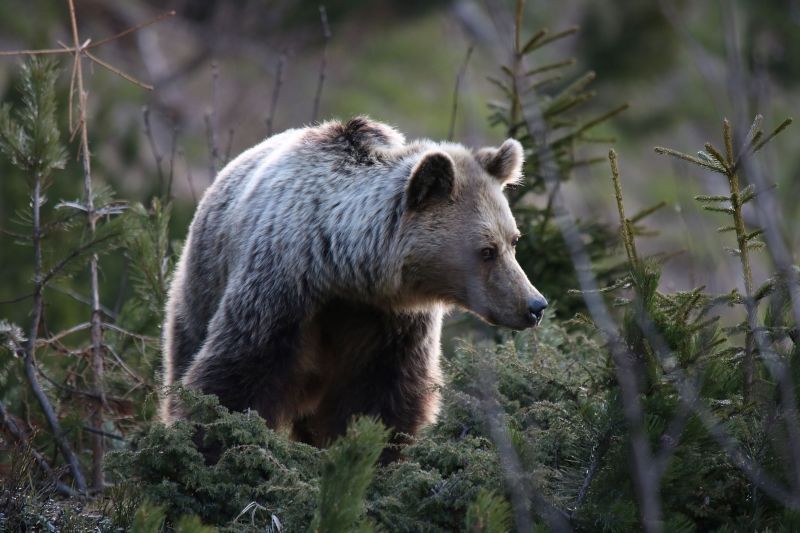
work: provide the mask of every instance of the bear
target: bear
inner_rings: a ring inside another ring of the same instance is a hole
[[[520,181],[524,149],[511,138],[498,147],[474,151],[455,143],[421,140],[407,143],[403,135],[390,126],[361,116],[345,122],[333,121],[278,133],[238,156],[221,171],[199,203],[170,286],[164,328],[163,381],[165,386],[178,385],[218,396],[220,404],[236,411],[255,410],[271,428],[286,431],[294,439],[323,448],[344,432],[353,415],[375,416],[390,428],[395,442],[404,442],[436,419],[440,398],[440,339],[443,315],[454,306],[470,311],[489,323],[518,330],[537,325],[548,302],[530,282],[513,255],[520,234],[502,189]],[[186,415],[172,394],[162,398],[161,417],[167,424]]]

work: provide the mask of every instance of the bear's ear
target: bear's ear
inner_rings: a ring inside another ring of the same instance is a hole
[[[509,184],[514,184],[518,182],[522,179],[521,171],[524,158],[524,153],[521,145],[516,139],[507,139],[498,149],[486,148],[479,150],[476,154],[476,158],[483,168],[492,176],[498,180],[503,187]]]
[[[410,210],[420,210],[428,206],[444,200],[450,197],[453,190],[455,178],[455,166],[451,157],[444,152],[433,151],[425,154],[415,166],[412,171],[406,189],[407,204]]]

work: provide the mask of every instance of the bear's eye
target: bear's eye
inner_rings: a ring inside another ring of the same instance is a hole
[[[512,247],[516,247],[519,241],[519,236],[515,236],[512,240],[511,243]]]
[[[496,252],[495,248],[491,247],[486,247],[481,250],[481,256],[484,261],[490,261],[495,259],[496,257]]]

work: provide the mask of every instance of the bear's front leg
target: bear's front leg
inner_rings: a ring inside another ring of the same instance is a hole
[[[408,442],[406,435],[414,435],[424,426],[432,422],[438,410],[441,381],[439,365],[439,337],[441,314],[437,312],[427,313],[397,313],[362,304],[338,301],[330,305],[316,317],[321,331],[321,340],[328,362],[328,384],[315,412],[295,422],[294,433],[296,438],[317,446],[326,446],[346,431],[347,426],[354,416],[363,415],[378,417],[392,432],[391,446],[385,450],[381,458],[384,463],[399,457],[399,446]]]
[[[298,350],[300,335],[300,324],[304,311],[302,299],[295,296],[292,291],[256,281],[233,284],[234,289],[226,291],[219,308],[210,324],[207,339],[183,379],[184,386],[218,396],[221,404],[234,411],[256,410],[273,429],[291,420],[292,406],[286,403],[288,380]]]

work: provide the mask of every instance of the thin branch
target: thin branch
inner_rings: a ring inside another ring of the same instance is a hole
[[[17,303],[24,300],[28,299],[34,296],[34,293],[27,293],[29,294],[24,294],[13,298],[8,300],[4,300],[0,301],[0,305],[5,304],[10,304]]]
[[[318,117],[322,92],[327,73],[327,62],[328,44],[331,38],[331,32],[328,21],[327,13],[324,5],[319,5],[319,11],[323,34],[323,45],[317,87],[313,105],[311,121],[315,123]]]
[[[453,99],[450,124],[448,136],[448,141],[452,141],[454,137],[459,95],[461,85],[465,76],[469,61],[474,49],[474,45],[471,44],[468,48],[464,61],[460,67],[456,77],[453,95]]]
[[[25,55],[31,56],[44,55],[75,54],[75,49],[71,48],[58,48],[56,49],[48,49],[26,50],[22,50],[0,51],[0,57],[6,56],[5,57]]]
[[[230,128],[228,132],[228,137],[226,142],[226,146],[222,162],[224,166],[226,164],[230,161],[230,159],[235,131],[233,128]]]
[[[101,400],[103,398],[95,393],[89,391],[85,391],[59,382],[51,377],[45,372],[42,369],[38,363],[34,363],[34,367],[39,375],[52,385],[59,389],[67,392],[70,394],[82,396],[97,401]]]
[[[159,150],[155,141],[150,122],[150,110],[149,106],[142,106],[142,112],[145,136],[147,139],[152,153],[155,160],[158,179],[158,187],[159,195],[163,194],[164,179],[162,167],[162,163],[163,157]]]
[[[134,338],[146,343],[153,344],[157,344],[160,342],[158,338],[152,337],[131,332],[114,324],[108,323],[103,323],[103,327],[106,329],[111,330],[129,337]]]
[[[82,245],[63,258],[46,273],[42,278],[42,286],[46,285],[53,277],[57,275],[66,267],[69,262],[77,257],[90,248],[96,245],[109,240],[118,236],[118,233],[113,233],[94,240]]]
[[[216,177],[218,169],[219,152],[217,135],[216,130],[216,114],[217,90],[219,74],[219,70],[216,62],[212,62],[211,68],[212,70],[212,92],[210,109],[206,111],[204,117],[209,153],[209,173],[210,182],[214,181]]]
[[[197,197],[194,184],[193,176],[190,164],[182,148],[178,148],[178,156],[183,158],[186,168],[187,176],[187,180],[194,203],[197,204]]]
[[[138,86],[147,90],[153,90],[153,86],[140,81],[128,74],[127,74],[106,62],[100,59],[84,49],[84,54],[92,61],[113,73]]]
[[[92,49],[117,40],[123,37],[168,18],[176,15],[176,10],[171,10],[137,25],[129,28],[111,37],[100,40],[97,41],[87,47],[88,49]]]
[[[267,136],[273,135],[274,119],[277,108],[278,99],[283,82],[283,73],[287,58],[286,49],[283,49],[279,56],[276,69],[275,80],[271,97],[271,101],[269,115],[266,120]]]
[[[580,508],[588,494],[589,488],[594,477],[599,469],[601,462],[610,446],[611,438],[611,431],[607,430],[599,437],[598,441],[591,454],[591,461],[572,509],[569,514],[571,518]]]
[[[116,434],[110,433],[100,430],[91,427],[87,425],[83,425],[81,428],[90,433],[109,438],[121,441],[124,441],[124,437]]]
[[[79,132],[84,182],[85,208],[87,223],[92,241],[73,252],[55,266],[47,274],[42,275],[40,205],[41,189],[41,176],[35,175],[33,211],[34,217],[33,239],[35,283],[31,334],[23,354],[26,376],[71,472],[80,492],[86,493],[86,483],[76,457],[62,431],[52,406],[37,380],[33,365],[37,339],[43,311],[42,292],[48,281],[60,271],[70,260],[95,243],[110,238],[94,239],[96,220],[93,198],[87,124],[87,94],[84,88],[82,64],[83,57],[142,87],[150,87],[88,52],[89,49],[99,47],[174,15],[176,11],[171,11],[92,44],[90,39],[80,43],[74,0],[68,0],[70,26],[73,43],[72,48],[62,44],[62,49],[29,50],[0,52],[0,56],[31,55],[51,55],[70,54],[74,58],[70,84],[69,119],[72,136]],[[96,392],[103,398],[102,379],[103,373],[101,311],[99,292],[97,254],[92,254],[89,263],[92,304],[91,324],[92,356],[93,375]],[[102,436],[93,440],[93,487],[98,490],[104,486],[102,469],[103,449]],[[99,403],[92,417],[92,422],[97,429],[102,425],[102,408],[105,404],[104,400]],[[73,98],[77,89],[79,119],[73,126]]]
[[[106,348],[108,351],[123,370],[134,379],[140,383],[140,384],[149,388],[152,388],[152,385],[134,371],[127,365],[110,345],[106,345]]]
[[[82,331],[91,327],[91,325],[88,321],[62,331],[46,339],[40,338],[36,340],[36,346],[39,347],[48,346],[46,345],[52,344],[69,335]]]
[[[169,170],[167,184],[166,198],[172,198],[172,189],[174,174],[174,166],[176,155],[177,145],[178,129],[178,125],[173,125],[172,132],[170,155]]]
[[[49,285],[48,288],[54,291],[68,296],[78,302],[91,307],[92,303],[90,299],[74,290],[67,287],[63,287],[56,285]],[[103,305],[100,306],[103,313],[110,318],[116,320],[119,313]]]

